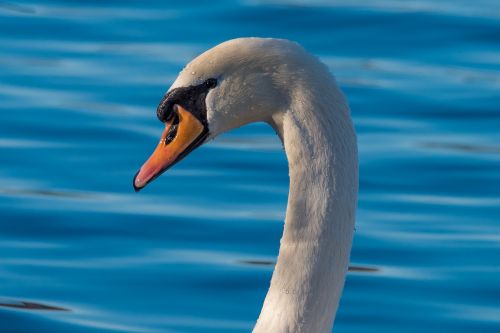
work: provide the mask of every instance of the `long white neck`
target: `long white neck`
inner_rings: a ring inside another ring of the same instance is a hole
[[[343,97],[335,87],[327,87],[332,89],[316,94],[309,93],[296,97],[296,103],[291,104],[291,109],[273,116],[271,123],[278,133],[283,142],[289,163],[290,186],[286,219],[277,262],[262,310],[253,333],[330,333],[341,296],[347,271],[353,236],[358,185],[358,170],[356,138],[346,104]]]

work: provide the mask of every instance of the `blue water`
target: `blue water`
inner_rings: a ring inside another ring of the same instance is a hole
[[[279,142],[271,129],[259,123],[232,132],[196,151],[137,195],[130,186],[134,173],[153,149],[163,128],[155,116],[155,107],[184,64],[202,51],[225,40],[241,36],[268,36],[295,39],[330,66],[348,97],[359,138],[360,164],[360,198],[351,264],[358,267],[349,273],[335,328],[335,333],[400,332],[500,332],[500,4],[497,0],[333,1],[277,0],[215,1],[37,1],[26,3],[0,0],[0,304],[0,333],[250,332],[268,287],[281,235],[288,188],[287,163]]]

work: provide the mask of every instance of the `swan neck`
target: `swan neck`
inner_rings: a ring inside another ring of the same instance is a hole
[[[274,116],[272,124],[283,142],[289,163],[290,188],[284,228],[277,262],[266,298],[258,321],[253,332],[258,333],[312,332],[321,333],[331,332],[335,315],[341,295],[348,266],[354,228],[354,219],[358,188],[356,139],[348,112],[331,112],[311,103],[310,108],[316,108],[315,112],[306,112],[302,102],[302,107]]]

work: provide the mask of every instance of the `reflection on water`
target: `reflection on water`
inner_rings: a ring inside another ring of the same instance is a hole
[[[277,255],[288,194],[287,161],[274,131],[261,123],[241,128],[201,148],[137,195],[130,184],[134,173],[157,142],[162,129],[154,114],[158,101],[188,60],[212,45],[237,36],[285,37],[299,42],[329,65],[348,97],[358,133],[360,157],[360,198],[350,271],[334,332],[498,332],[500,328],[499,284],[500,272],[500,193],[500,98],[500,6],[497,0],[459,1],[322,1],[289,0],[194,2],[99,2],[44,0],[31,2],[0,1],[0,255],[0,332],[15,332],[86,333],[121,332],[249,332],[260,311]]]
[[[1,1],[0,4],[0,9],[3,10],[21,14],[35,14],[36,12],[33,8],[15,3],[11,2]]]
[[[0,307],[1,307],[30,310],[36,310],[59,311],[68,311],[70,310],[64,308],[38,303],[24,301],[4,300],[0,299]]]
[[[83,199],[89,196],[82,193],[71,192],[67,191],[60,191],[48,189],[0,189],[0,194],[4,194],[12,196],[16,195],[27,196],[46,196],[51,197],[74,198],[81,198]]]
[[[267,260],[241,260],[238,262],[245,265],[256,266],[269,266],[274,267],[275,263],[275,261]],[[348,270],[349,272],[364,273],[372,273],[380,271],[378,270],[380,269],[374,267],[360,266],[349,266]]]
[[[463,143],[452,143],[438,142],[432,143],[430,142],[423,145],[424,149],[425,148],[437,149],[445,151],[454,151],[474,153],[479,153],[479,154],[483,153],[500,154],[500,146],[488,146],[474,145]]]

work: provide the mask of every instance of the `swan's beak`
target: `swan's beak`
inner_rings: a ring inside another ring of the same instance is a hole
[[[133,181],[133,185],[136,192],[144,187],[160,175],[170,167],[179,161],[202,143],[207,136],[208,130],[203,123],[198,120],[195,116],[181,106],[177,106],[177,108],[170,120],[165,123],[165,129],[158,145],[153,153],[136,174]]]

